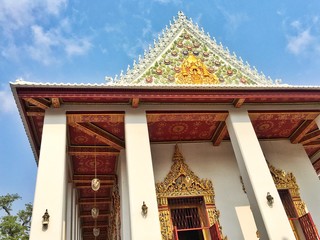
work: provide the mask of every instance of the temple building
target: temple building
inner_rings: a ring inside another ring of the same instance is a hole
[[[83,84],[37,83],[18,80],[10,85],[38,166],[30,239],[61,240],[220,240],[258,239],[267,240],[319,240],[320,218],[320,111],[320,86],[294,86],[274,81],[259,73],[208,35],[180,11],[149,49],[124,73],[101,84]]]

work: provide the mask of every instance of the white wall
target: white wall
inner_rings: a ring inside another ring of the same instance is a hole
[[[261,142],[261,146],[263,150],[268,161],[275,167],[283,170],[287,172],[292,172],[296,178],[297,183],[300,188],[300,194],[302,199],[306,204],[308,210],[311,214],[315,224],[316,224],[318,231],[320,231],[320,207],[319,209],[320,201],[320,182],[314,169],[302,145],[300,144],[292,144],[286,140],[281,141],[275,141]]]
[[[211,143],[190,143],[186,144],[179,144],[179,148],[191,170],[201,178],[210,179],[213,183],[215,193],[216,197],[215,197],[217,209],[221,211],[220,220],[224,235],[227,235],[229,239],[243,239],[243,238],[236,211],[236,207],[249,205],[246,195],[243,191],[240,181],[240,176],[239,172],[232,148],[230,143],[223,143],[218,147],[213,147]],[[174,145],[170,144],[157,144],[152,146],[152,151],[155,180],[157,182],[163,181],[170,169],[172,162],[172,157],[174,150]]]
[[[245,219],[245,217],[237,216],[237,209],[250,205],[246,195],[243,191],[241,183],[239,179],[240,175],[232,147],[230,142],[223,142],[220,146],[215,147],[210,143],[180,143],[179,148],[191,170],[201,178],[210,179],[213,183],[215,194],[216,205],[221,214],[220,221],[224,235],[227,235],[229,239],[254,239],[255,232],[248,235],[244,236],[240,226],[239,219]],[[300,187],[301,196],[311,214],[315,223],[320,231],[320,208],[318,207],[320,202],[320,183],[314,170],[302,146],[298,144],[292,144],[288,141],[265,141],[261,142],[261,146],[267,159],[274,167],[285,170],[287,172],[293,172]],[[170,170],[172,163],[172,158],[174,150],[174,144],[152,144],[151,148],[152,153],[155,182],[162,182]],[[250,231],[256,231],[256,227],[252,226]]]

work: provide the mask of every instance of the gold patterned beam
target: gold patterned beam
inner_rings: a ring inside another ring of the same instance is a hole
[[[291,143],[295,144],[300,142],[305,135],[312,129],[315,123],[315,121],[313,120],[307,120],[303,122],[299,127],[293,134],[290,138]]]
[[[49,107],[48,103],[45,100],[32,98],[23,98],[24,100],[30,104],[34,105],[44,110],[48,109]]]
[[[70,125],[87,134],[92,137],[95,137],[100,141],[109,145],[118,150],[120,150],[124,148],[124,144],[122,141],[106,131],[101,129],[93,124],[89,123],[84,123],[83,125],[78,123],[69,123]]]
[[[107,122],[116,124],[123,123],[124,121],[124,113],[122,112],[110,112],[106,113],[67,113],[67,117],[68,121],[69,124],[74,123],[81,123],[92,122],[96,123],[103,122]]]
[[[298,111],[300,112],[292,111],[285,111],[281,112],[277,111],[250,111],[249,114],[251,120],[257,120],[262,115],[269,114],[267,115],[273,114],[277,116],[282,119],[287,118],[287,119],[291,119],[293,116],[296,120],[296,118],[301,118],[302,121],[303,120],[313,120],[319,115],[319,111]],[[299,115],[303,115],[303,119],[302,116]]]
[[[91,228],[95,227],[95,224],[93,223],[89,223],[91,224],[82,224],[82,226],[80,226],[84,229],[85,228]],[[110,226],[107,224],[101,224],[97,223],[97,227],[101,228],[105,227],[106,228]],[[102,234],[98,235],[101,236],[101,235]]]
[[[80,218],[92,217],[91,212],[87,212],[89,213],[80,214]],[[101,213],[101,211],[99,211],[99,217],[109,217],[110,215],[110,213]]]
[[[95,201],[93,197],[91,201],[89,201],[89,200],[85,202],[78,202],[79,205],[89,205],[98,204],[96,205],[103,204],[107,204],[112,202],[111,199],[99,202]]]
[[[91,183],[92,180],[90,179],[77,179],[72,181],[75,183],[89,183],[87,184]],[[105,184],[113,184],[114,182],[114,180],[108,180],[110,179],[103,180],[105,179],[100,179],[100,181],[102,185]]]
[[[86,189],[90,188],[91,190],[91,183],[90,186],[88,182],[88,185],[76,185],[75,188],[78,189]],[[108,187],[110,188],[114,186],[114,184],[101,184],[101,188]]]
[[[70,156],[86,156],[90,155],[103,156],[115,156],[119,155],[120,151],[115,149],[111,147],[97,147],[96,149],[91,147],[86,147],[72,146],[68,148],[68,152]]]
[[[91,211],[81,211],[80,216],[84,217],[88,216],[91,217],[92,215],[91,216]],[[100,210],[99,212],[99,216],[102,215],[110,215],[110,211],[108,210]]]
[[[218,128],[213,137],[212,140],[214,146],[219,146],[223,139],[227,133],[227,129],[226,124],[225,122],[221,122],[218,127]]]
[[[79,198],[81,199],[77,202],[80,204],[91,204],[93,201],[93,204],[95,200],[97,204],[106,203],[107,203],[111,202],[111,198],[101,198],[101,197],[94,199],[93,197],[91,198]]]
[[[245,101],[245,99],[243,98],[237,98],[239,99],[234,99],[233,104],[235,108],[240,108],[243,104]]]
[[[312,131],[314,132],[310,133],[303,137],[299,143],[303,144],[304,145],[320,138],[320,130],[315,130],[317,131]]]

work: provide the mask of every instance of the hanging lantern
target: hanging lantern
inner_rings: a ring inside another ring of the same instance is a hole
[[[96,161],[97,163],[96,158],[96,147],[95,145],[95,150],[94,165],[94,176],[96,176],[92,179],[91,183],[91,187],[93,191],[98,191],[100,188],[100,181],[97,177],[97,165]]]
[[[93,234],[95,237],[99,236],[100,232],[100,229],[95,227],[93,229]]]
[[[91,187],[93,191],[98,191],[100,188],[100,180],[99,179],[95,177],[95,178],[92,179],[91,183]]]
[[[99,215],[99,209],[95,207],[91,209],[91,214],[94,219],[96,219]]]

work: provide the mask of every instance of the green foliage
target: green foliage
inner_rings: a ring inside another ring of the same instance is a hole
[[[12,214],[12,206],[13,202],[22,198],[17,194],[8,194],[0,197],[0,211],[3,210],[6,215],[0,218],[0,240],[29,240],[29,234],[31,221],[32,209],[31,203],[25,204],[25,209],[21,210],[15,215]]]

